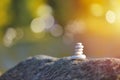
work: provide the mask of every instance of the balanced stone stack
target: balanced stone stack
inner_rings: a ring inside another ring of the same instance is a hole
[[[83,51],[84,45],[83,47],[82,43],[76,43],[75,49],[75,53],[74,53],[72,57],[71,55],[71,59],[78,59],[82,60],[86,59],[86,55],[82,53],[84,52]]]
[[[112,58],[105,58],[87,59],[83,60],[75,59],[71,59],[70,57],[62,58],[60,59],[48,56],[46,56],[40,55],[42,56],[38,56],[32,57],[26,60],[21,62],[14,67],[3,74],[0,78],[0,80],[120,80],[120,59]]]

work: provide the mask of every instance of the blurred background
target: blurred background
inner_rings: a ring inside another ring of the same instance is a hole
[[[56,57],[63,57],[72,55],[73,52],[74,54],[74,47],[75,43],[80,42],[82,42],[85,47],[84,52],[89,58],[93,57],[115,57],[119,58],[120,56],[120,0],[0,0],[0,71],[4,72],[15,65],[19,62],[26,59],[27,57],[31,56],[40,55],[38,54],[48,55]]]

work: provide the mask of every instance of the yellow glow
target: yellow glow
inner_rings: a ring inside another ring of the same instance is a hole
[[[0,10],[0,27],[1,27],[8,23],[9,19],[9,17],[7,13],[8,12],[6,12],[2,10],[1,12]]]
[[[38,15],[36,15],[36,11],[40,5],[42,5],[46,2],[43,0],[28,0],[30,1],[26,3],[28,8],[28,9],[34,18],[35,17]],[[34,3],[34,4],[33,5],[33,3]]]
[[[40,7],[38,7],[37,11],[37,15],[40,16],[42,16],[52,14],[52,9],[49,5],[45,4],[41,5],[40,4]]]
[[[109,10],[110,11],[107,11],[106,15],[106,19],[108,23],[114,23],[116,20],[116,15],[113,11]]]
[[[96,16],[102,16],[103,14],[103,7],[101,5],[94,3],[96,4],[92,4],[90,7],[90,10],[93,15]]]

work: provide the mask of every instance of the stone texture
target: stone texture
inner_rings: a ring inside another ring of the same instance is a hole
[[[61,59],[55,58],[48,56],[40,55],[42,56],[38,56],[32,57],[26,60],[21,62],[17,65],[11,69],[9,70],[0,77],[0,80],[120,80],[120,59],[112,58],[101,58],[81,60],[71,60],[70,57],[62,58]]]

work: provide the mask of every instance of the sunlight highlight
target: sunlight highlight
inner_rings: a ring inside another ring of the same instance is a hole
[[[116,15],[113,11],[109,10],[110,11],[107,11],[106,15],[106,19],[108,23],[114,23],[116,20]]]

